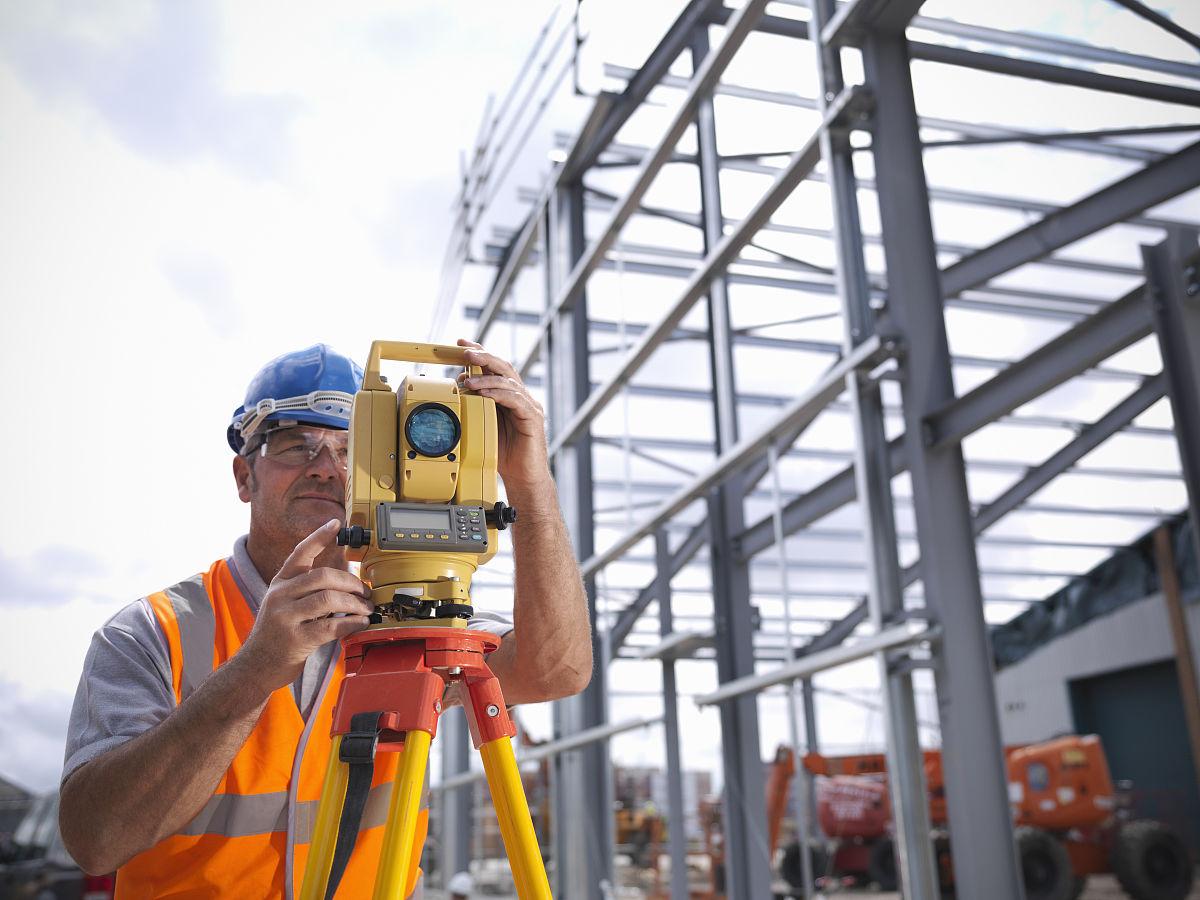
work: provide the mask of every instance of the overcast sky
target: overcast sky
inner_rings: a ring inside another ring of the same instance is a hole
[[[7,429],[2,454],[6,514],[0,524],[0,774],[39,791],[57,784],[66,716],[90,633],[121,605],[196,572],[227,553],[248,519],[233,490],[224,433],[250,375],[271,356],[322,340],[362,359],[372,338],[427,338],[463,151],[475,138],[489,93],[503,96],[551,9],[550,0],[503,4],[484,0],[317,3],[0,0],[0,301],[4,310],[0,371],[21,425]],[[1151,53],[1182,54],[1156,31],[1105,0],[998,4],[931,2],[927,10],[999,27],[1026,27]],[[637,66],[681,4],[614,2],[593,15],[598,58]],[[516,188],[540,186],[557,125],[567,129],[585,107],[569,102],[555,110],[510,182],[496,224],[519,225]],[[788,89],[811,92],[808,62],[794,63],[794,46],[756,38],[755,51],[736,61],[730,76],[750,82],[771,64],[796,73]],[[1050,94],[1035,111],[1017,104],[994,108],[994,120],[1081,128],[1103,116],[1099,105],[1057,108]],[[1068,198],[1135,167],[1082,157],[1038,186]],[[950,150],[933,164],[944,179],[976,184],[982,159],[997,181],[1028,164],[979,150],[961,165]],[[726,98],[724,153],[763,148],[762,121]],[[981,241],[1017,227],[1013,218],[972,216],[941,210],[943,227]],[[1118,102],[1107,111],[1130,123],[1162,121],[1155,105]],[[1002,338],[1020,349],[1030,333],[977,327],[975,340],[992,348]],[[932,99],[975,103],[973,76],[962,76]],[[763,184],[739,194],[739,175],[727,178],[727,212],[738,214]],[[623,139],[653,142],[657,120],[652,111],[621,134]],[[630,301],[630,319],[652,315],[671,291]],[[778,700],[767,700],[766,744],[783,734]],[[713,679],[712,666],[699,663],[687,682],[699,691]],[[480,272],[467,272],[463,297],[478,304]],[[654,374],[668,380],[687,371],[661,356]],[[655,412],[630,404],[635,425],[655,426]],[[1198,28],[1189,0],[1174,0],[1169,8]],[[457,314],[440,337],[449,341],[469,328]],[[685,725],[712,730],[712,722],[689,711]],[[782,111],[778,121],[793,129],[809,120]],[[598,374],[620,358],[597,360]],[[670,177],[655,189],[669,196]]]

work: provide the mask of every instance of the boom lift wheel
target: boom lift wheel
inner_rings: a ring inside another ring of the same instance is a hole
[[[1025,890],[1026,900],[1071,900],[1075,885],[1075,880],[1069,856],[1065,847],[1055,836],[1042,829],[1026,826],[1016,828],[1015,837]]]
[[[1140,819],[1121,827],[1113,852],[1113,869],[1122,887],[1135,900],[1183,900],[1191,890],[1193,878],[1193,868],[1187,849],[1173,830],[1161,822]]]

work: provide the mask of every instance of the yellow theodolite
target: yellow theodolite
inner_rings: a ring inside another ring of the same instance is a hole
[[[480,752],[519,898],[550,898],[549,887],[510,740],[516,731],[485,656],[501,644],[496,636],[465,628],[472,613],[469,584],[476,569],[495,556],[498,532],[516,520],[516,511],[496,499],[497,415],[494,400],[462,392],[455,380],[409,374],[394,393],[379,372],[381,360],[461,366],[478,375],[482,370],[467,365],[462,347],[377,341],[372,344],[362,386],[354,400],[350,429],[350,465],[347,489],[347,525],[337,537],[372,588],[376,610],[367,629],[343,639],[346,672],[333,716],[333,746],[322,790],[300,900],[331,899],[354,846],[378,751],[401,753],[393,786],[374,892],[375,900],[405,897],[417,843],[421,796],[429,750],[447,688],[455,692],[465,708],[474,746]]]

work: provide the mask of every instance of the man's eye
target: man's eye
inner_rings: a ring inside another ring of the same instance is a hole
[[[294,457],[296,456],[308,454],[308,448],[302,444],[293,445],[282,448],[278,451],[279,455],[290,456]]]

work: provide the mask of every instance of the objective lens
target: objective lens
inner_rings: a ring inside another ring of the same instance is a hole
[[[450,453],[459,442],[460,432],[460,424],[456,415],[444,405],[433,403],[420,405],[411,412],[405,423],[405,433],[409,443],[419,454],[428,457],[441,457]]]

